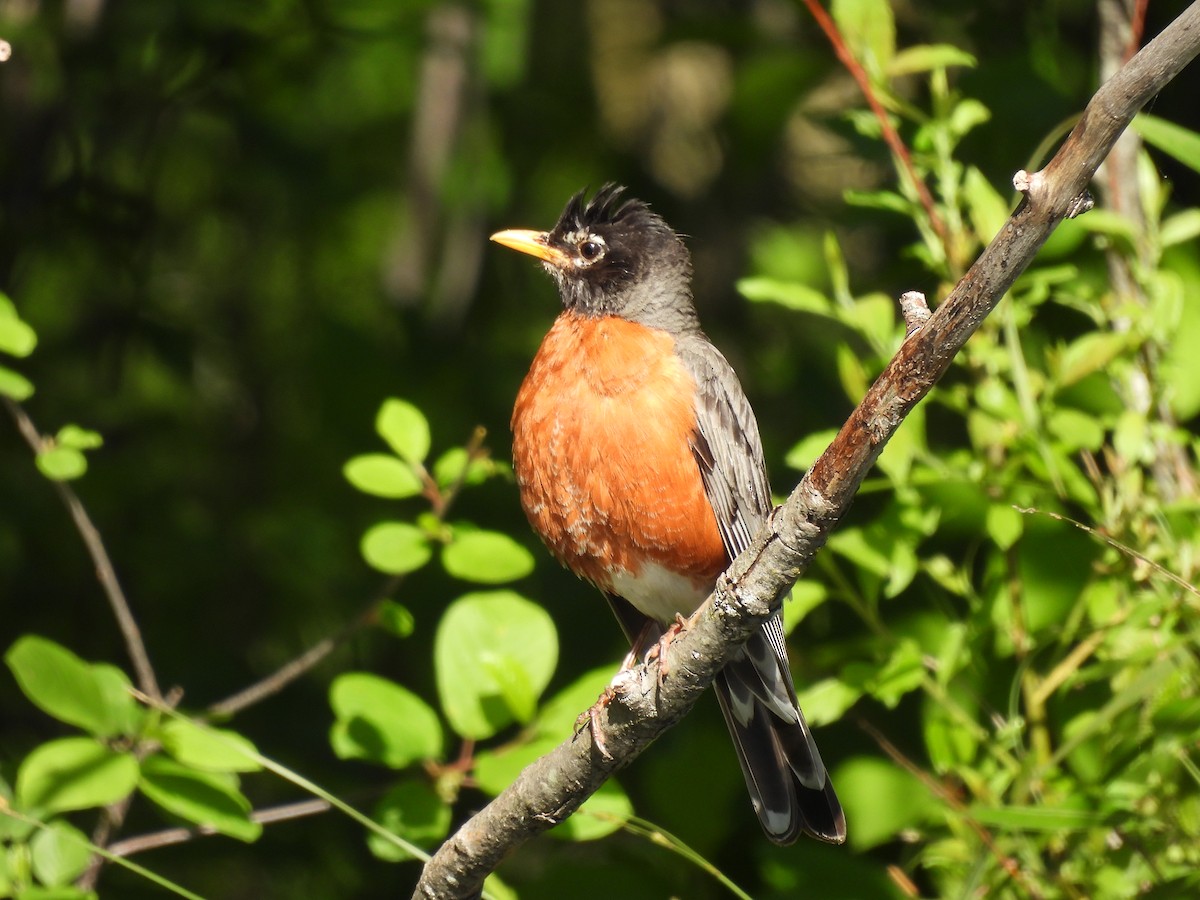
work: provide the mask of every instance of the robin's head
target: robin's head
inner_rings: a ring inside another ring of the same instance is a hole
[[[582,191],[571,198],[552,231],[508,230],[492,234],[491,240],[538,258],[556,280],[564,307],[580,314],[597,316],[614,315],[677,333],[697,328],[690,286],[691,259],[680,237],[642,201],[624,196],[624,188],[608,183],[587,203]]]

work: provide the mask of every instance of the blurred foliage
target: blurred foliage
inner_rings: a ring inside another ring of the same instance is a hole
[[[417,876],[411,850],[336,813],[260,826],[249,812],[304,798],[304,783],[264,771],[256,747],[426,848],[571,729],[625,652],[603,602],[551,562],[523,522],[507,467],[507,420],[517,385],[557,306],[550,283],[527,261],[486,251],[496,227],[548,225],[579,186],[621,180],[691,236],[701,316],[753,397],[778,492],[788,491],[903,338],[893,299],[907,289],[942,298],[1012,208],[1011,172],[1039,164],[1095,89],[1097,11],[1081,0],[1014,10],[1011,4],[840,0],[830,5],[935,198],[934,219],[896,169],[860,94],[799,3],[705,3],[658,0],[238,3],[0,2],[0,34],[14,49],[0,69],[0,387],[48,434],[34,459],[17,429],[0,430],[0,589],[8,673],[0,681],[0,800],[25,818],[0,818],[0,896],[34,883],[65,897],[86,866],[99,806],[137,792],[117,839],[197,822],[220,833],[134,857],[158,875],[213,898],[403,896]],[[1196,889],[1200,818],[1196,427],[1200,406],[1200,192],[1194,69],[1185,71],[1137,124],[1147,146],[1098,178],[1104,207],[1064,225],[886,451],[852,512],[786,608],[797,686],[849,814],[850,846],[775,848],[759,836],[723,726],[711,702],[668,735],[560,831],[574,841],[536,840],[504,864],[496,896],[728,897],[713,866],[754,897],[1183,896]],[[132,702],[124,647],[82,546],[49,481],[71,481],[104,535],[164,688],[182,687],[181,708],[221,726],[203,729]],[[286,689],[253,703],[238,693],[332,635],[338,648]],[[109,865],[99,896],[162,896],[145,876]],[[1151,4],[1152,35],[1184,4]]]

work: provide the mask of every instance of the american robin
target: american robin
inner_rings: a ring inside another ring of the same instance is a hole
[[[681,615],[690,615],[711,592],[719,575],[750,541],[772,507],[756,419],[733,369],[700,328],[691,293],[692,261],[682,241],[660,216],[610,183],[586,203],[583,191],[571,198],[552,231],[506,230],[491,236],[494,241],[538,258],[557,283],[564,309],[547,334],[518,393],[512,418],[514,465],[522,506],[536,532],[560,562],[603,591],[637,654],[649,646]],[[760,822],[770,840],[788,845],[802,832],[831,843],[844,842],[844,814],[795,696],[780,615],[763,625],[718,676],[714,685]]]

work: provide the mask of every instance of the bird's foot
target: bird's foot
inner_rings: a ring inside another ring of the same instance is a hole
[[[674,622],[667,626],[653,646],[652,645],[646,655],[646,662],[649,663],[657,658],[658,664],[657,680],[659,689],[662,687],[662,683],[669,673],[666,654],[668,648],[678,635],[685,631],[687,626],[687,621],[680,613],[676,613]]]
[[[577,738],[585,729],[590,730],[593,744],[604,759],[609,760],[613,758],[607,748],[600,725],[599,717],[602,710],[608,706],[616,695],[614,687],[610,684],[602,692],[594,704],[578,716],[575,725],[575,734]]]

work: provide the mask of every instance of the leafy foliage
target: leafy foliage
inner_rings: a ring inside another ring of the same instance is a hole
[[[82,898],[102,805],[130,801],[126,835],[182,824],[219,834],[102,876],[100,896],[160,896],[159,870],[209,896],[291,896],[391,896],[416,875],[413,860],[571,730],[607,683],[623,648],[601,602],[536,549],[516,506],[503,435],[518,377],[555,310],[551,287],[533,266],[483,255],[492,226],[549,224],[567,195],[590,181],[625,180],[693,238],[700,314],[753,396],[779,491],[811,465],[903,337],[893,295],[922,286],[935,305],[1005,221],[1012,170],[1035,167],[1091,93],[1091,7],[907,9],[878,0],[827,3],[933,198],[927,205],[810,21],[788,3],[712,8],[639,0],[562,4],[297,4],[107,4],[0,11],[0,32],[15,48],[3,71],[5,210],[0,229],[0,403],[52,424],[33,450],[1,440],[0,573],[9,638],[0,695],[0,896]],[[903,424],[853,510],[784,609],[801,698],[850,816],[849,848],[763,846],[717,715],[700,710],[553,834],[585,843],[536,842],[501,870],[521,896],[727,896],[718,865],[756,897],[998,896],[1117,897],[1195,893],[1200,842],[1195,570],[1200,398],[1200,206],[1195,95],[1180,82],[1134,125],[1147,146],[1096,183],[1102,207],[1061,227],[924,406]],[[182,686],[188,717],[139,703],[94,575],[55,497],[75,489],[99,525],[163,683]],[[262,827],[252,812],[321,788],[259,755],[259,746],[372,808],[374,821],[325,826],[315,855],[311,822]],[[324,651],[291,686],[233,706],[211,700],[284,670],[311,645]]]

